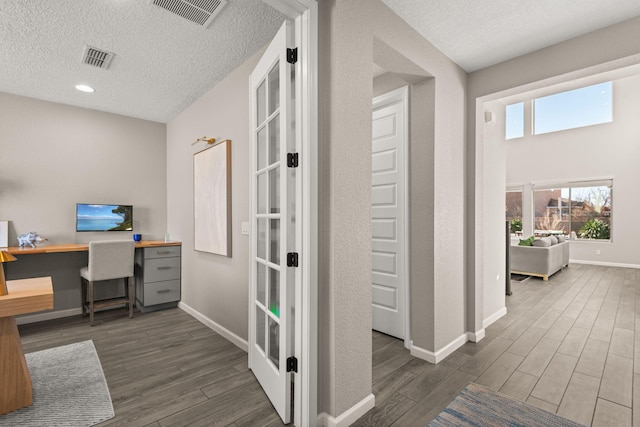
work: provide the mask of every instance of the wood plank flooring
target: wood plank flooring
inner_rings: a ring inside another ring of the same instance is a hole
[[[424,426],[442,410],[468,382],[475,382],[585,425],[602,426],[640,426],[640,270],[574,264],[544,282],[536,277],[520,283],[512,282],[513,295],[507,298],[508,314],[486,329],[486,338],[478,343],[467,343],[437,366],[411,357],[401,341],[375,332],[373,336],[373,391],[376,397],[376,406],[356,422],[354,426]]]
[[[467,343],[438,365],[433,365],[410,356],[400,340],[373,331],[373,390],[377,406],[356,422],[355,426],[423,426],[439,413],[468,382],[475,382],[587,425],[640,426],[640,270],[572,264],[569,268],[551,277],[547,283],[535,277],[513,285],[514,294],[507,298],[508,314],[486,329],[486,338],[478,343]],[[87,319],[76,317],[20,326],[25,353],[90,339],[95,343],[113,400],[116,417],[100,425],[107,426],[279,426],[283,424],[247,367],[247,354],[178,308],[154,313],[138,314],[130,321],[125,311],[113,310],[96,314],[96,327],[89,327]]]
[[[116,416],[98,426],[147,426],[151,427],[180,426],[282,426],[280,419],[247,366],[246,353],[178,308],[144,314],[136,313],[135,319],[128,319],[128,311],[117,309],[96,313],[96,326],[90,327],[87,318],[75,317],[19,326],[25,353],[91,339],[96,347],[110,391]]]

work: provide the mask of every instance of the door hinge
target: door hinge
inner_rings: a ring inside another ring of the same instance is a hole
[[[290,267],[298,267],[298,253],[292,252],[287,254],[287,266]]]
[[[293,64],[295,64],[297,61],[297,48],[292,48],[294,49],[288,48],[287,49],[287,53],[286,58],[288,63]]]
[[[287,156],[287,166],[290,168],[297,168],[299,165],[299,157],[298,153],[288,153]]]
[[[296,358],[292,356],[292,357],[287,358],[286,363],[286,371],[289,372],[293,372],[297,373],[298,371],[298,363],[297,358]]]

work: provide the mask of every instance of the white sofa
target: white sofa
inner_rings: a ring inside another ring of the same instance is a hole
[[[543,281],[548,281],[548,277],[567,266],[569,262],[569,242],[566,241],[554,243],[554,238],[548,237],[543,237],[535,240],[533,246],[523,246],[513,245],[509,247],[510,267],[512,273],[542,277]]]

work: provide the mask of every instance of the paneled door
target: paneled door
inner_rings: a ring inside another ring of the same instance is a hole
[[[251,104],[251,146],[250,150],[251,178],[250,193],[251,201],[249,327],[249,366],[284,422],[290,422],[292,403],[292,371],[294,312],[294,272],[297,256],[293,247],[295,243],[295,168],[288,166],[289,155],[295,145],[293,104],[294,68],[289,62],[291,51],[287,51],[291,36],[291,24],[287,21],[278,32],[250,76]]]
[[[408,225],[407,217],[407,167],[406,163],[408,110],[408,88],[404,87],[374,99],[372,118],[372,293],[373,329],[404,340],[408,335],[408,314],[407,309],[408,276],[406,262],[408,254],[406,233],[405,229]]]

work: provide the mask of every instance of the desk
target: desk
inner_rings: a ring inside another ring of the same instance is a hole
[[[19,261],[5,264],[9,279],[19,279],[42,276],[51,276],[54,284],[55,294],[54,312],[34,316],[28,321],[47,320],[79,314],[81,299],[79,269],[87,265],[88,243],[71,243],[69,244],[47,244],[33,248],[29,247],[8,247],[8,252],[17,257]],[[139,292],[136,297],[140,312],[177,306],[181,295],[180,289],[181,241],[150,240],[135,242],[136,252],[136,288]],[[119,296],[109,289],[101,289],[95,298],[104,299]],[[168,256],[162,259],[161,265],[145,262],[144,258],[156,258],[162,256]],[[152,251],[170,248],[169,255],[152,256]],[[160,270],[164,277],[156,277],[150,274],[150,269]],[[153,287],[149,282],[155,282],[157,286]]]
[[[37,246],[35,248],[27,247],[9,247],[7,251],[13,255],[43,254],[54,253],[81,252],[87,252],[89,248],[89,244],[77,244],[73,243],[71,244],[60,244]],[[156,247],[163,246],[181,246],[181,242],[168,242],[157,240],[151,240],[147,241],[142,241],[135,244],[136,248]]]
[[[51,277],[41,277],[30,279],[7,281],[8,295],[0,296],[0,415],[32,405],[32,383],[14,316],[39,311],[53,309],[53,291]]]

